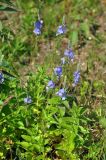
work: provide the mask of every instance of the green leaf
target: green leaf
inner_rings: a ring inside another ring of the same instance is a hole
[[[11,110],[8,105],[7,105],[3,106],[3,107],[1,111],[1,114],[5,114],[5,116],[11,114]]]
[[[35,158],[38,160],[43,160],[44,158],[44,156],[42,155],[40,155]],[[50,160],[49,158],[48,160]]]
[[[36,150],[38,152],[42,151],[41,150],[41,146],[38,144],[32,144],[30,147],[30,149],[31,151]]]
[[[31,142],[31,136],[25,135],[21,135],[21,136],[25,141],[30,142]]]
[[[75,136],[74,132],[72,132],[69,130],[65,130],[64,134],[63,135],[64,137],[59,145],[58,143],[56,148],[59,150],[62,150],[68,152],[70,154],[74,149],[75,145],[74,140]]]
[[[81,28],[84,32],[86,37],[88,38],[90,35],[90,27],[87,21],[86,21],[82,23]]]
[[[2,72],[7,75],[11,77],[15,77],[14,73],[6,68],[3,68],[2,66]]]
[[[18,121],[17,123],[17,127],[20,129],[25,129],[24,124],[22,121]]]
[[[78,31],[77,30],[72,32],[71,39],[72,45],[76,45],[78,42]]]
[[[5,11],[14,12],[18,11],[16,9],[12,8],[6,6],[0,5],[0,11]]]
[[[3,26],[1,20],[0,23],[0,32],[2,32]],[[1,58],[0,60],[1,62]],[[1,55],[0,54],[0,56],[1,56]]]
[[[31,145],[31,143],[27,142],[17,142],[17,144],[21,145],[24,149],[28,149]]]
[[[46,109],[49,113],[50,111],[50,115],[54,115],[57,111],[58,113],[58,108],[56,107],[51,106],[53,105],[49,105],[49,107],[48,105]]]
[[[13,5],[11,1],[9,0],[0,0],[0,2],[4,3],[8,5]]]
[[[0,101],[0,106],[4,105],[3,104],[3,101],[1,99]]]
[[[3,158],[3,152],[0,152],[0,157]]]
[[[0,54],[1,57],[0,62],[0,71],[1,69],[3,73],[6,74],[11,77],[16,77],[16,75],[19,76],[16,70],[12,65],[12,64],[7,62],[4,58],[4,55]]]
[[[88,82],[84,81],[83,84],[83,86],[81,88],[81,97],[85,96],[86,92],[87,93],[89,85]]]
[[[104,127],[102,128],[106,128],[106,117],[105,119],[104,117],[100,119],[100,124]]]
[[[63,101],[63,103],[67,109],[70,109],[70,106],[68,101]]]
[[[58,104],[59,100],[59,98],[58,97],[54,97],[50,99],[48,99],[48,104],[53,104],[51,105],[55,104],[54,105]]]
[[[59,110],[60,108],[60,113],[62,117],[65,115],[65,107],[61,107],[60,105]]]
[[[86,130],[88,129],[83,128],[85,127],[79,126],[80,131],[84,134],[90,133]]]

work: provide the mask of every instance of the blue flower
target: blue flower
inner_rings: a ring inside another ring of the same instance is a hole
[[[41,29],[43,25],[43,21],[41,20],[39,20],[34,23],[34,27],[37,28]]]
[[[74,77],[74,84],[72,85],[76,86],[78,84],[80,77],[80,72],[79,71],[75,71],[73,75]]]
[[[65,57],[61,58],[61,62],[63,66],[66,62],[65,61]]]
[[[74,53],[73,53],[72,49],[66,49],[64,53],[64,55],[71,59],[73,62],[74,57]]]
[[[64,89],[61,89],[55,94],[62,98],[62,100],[65,100],[66,98],[66,93]]]
[[[35,28],[33,32],[37,35],[40,35],[41,33],[41,29],[43,25],[43,21],[42,20],[38,20],[38,21],[34,23],[34,26]]]
[[[62,74],[62,67],[56,67],[54,70],[55,75],[59,76],[59,78]]]
[[[32,103],[32,100],[30,96],[26,96],[28,97],[24,98],[24,103],[28,104]]]
[[[41,34],[41,30],[39,28],[35,28],[33,32],[37,35],[40,35]]]
[[[0,83],[1,85],[4,81],[4,76],[2,72],[0,72]]]
[[[62,25],[58,27],[56,34],[56,36],[66,33],[66,26],[64,25]]]
[[[51,80],[50,80],[47,85],[46,89],[48,92],[49,89],[53,89],[55,87],[55,83]]]

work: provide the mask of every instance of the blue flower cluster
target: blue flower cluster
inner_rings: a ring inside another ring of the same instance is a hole
[[[72,61],[74,60],[74,54],[71,48],[67,49],[66,49],[64,53],[65,54],[63,55],[67,57]],[[73,84],[74,88],[78,83],[80,78],[80,72],[79,71],[75,71],[73,75],[73,82],[74,80]],[[54,69],[54,73],[58,78],[59,80],[62,75],[63,70],[62,66],[59,66]],[[66,92],[64,88],[62,88],[55,94],[60,97],[61,97],[62,100],[65,100],[66,98]],[[46,89],[48,92],[50,88],[51,89],[55,88],[56,85],[55,84],[52,80],[50,80],[47,85]],[[61,58],[61,64],[64,65],[66,63],[65,58],[66,57],[62,57],[64,58]]]
[[[41,30],[43,26],[43,21],[41,20],[37,20],[34,24],[34,31],[32,31],[36,34],[34,35],[40,35],[41,34]],[[67,29],[66,30],[66,26],[67,25],[63,24],[59,26],[58,26],[56,34],[56,36],[66,33]]]
[[[74,54],[71,48],[68,45],[68,47],[64,52],[64,57],[61,58],[61,65],[62,65],[66,64],[66,60],[68,57],[68,63],[70,59],[73,63],[74,59]],[[41,34],[41,30],[43,26],[43,21],[38,18],[40,20],[38,20],[34,23],[34,27],[35,27],[33,32],[37,35],[40,35]],[[63,16],[63,21],[62,25],[58,26],[56,34],[56,36],[60,35],[65,34],[67,30],[66,27],[65,23],[64,22],[64,18]],[[74,80],[73,84],[74,88],[78,83],[80,78],[80,73],[79,71],[75,71],[73,75],[73,82]],[[63,71],[62,66],[59,66],[54,69],[54,74],[57,76],[58,80],[61,78],[62,74]],[[64,88],[61,88],[57,93],[56,91],[56,95],[60,97],[61,97],[62,100],[65,100],[66,98],[66,92]],[[55,84],[52,80],[50,80],[47,85],[46,88],[47,93],[50,89],[54,89],[56,85]],[[32,100],[30,96],[26,96],[28,97],[24,98],[24,102],[28,104],[32,103]]]
[[[64,51],[64,55],[65,57],[62,57],[61,59],[61,63],[63,66],[66,62],[66,57],[70,60],[73,61],[74,59],[74,54],[71,48],[69,47],[67,47],[69,48]],[[33,31],[36,35],[40,35],[41,34],[41,30],[43,26],[43,21],[38,18],[38,19],[34,24],[34,31]],[[67,29],[66,30],[66,25],[64,23],[64,18],[63,21],[62,25],[59,26],[56,33],[56,36],[66,33]],[[79,71],[75,71],[73,75],[73,82],[74,80],[73,84],[74,88],[78,83],[80,78],[80,73]],[[54,69],[54,73],[58,78],[59,81],[62,75],[63,70],[62,66],[59,66]],[[62,100],[65,100],[66,98],[66,92],[64,88],[60,88],[62,89],[59,89],[58,93],[57,91],[56,94],[57,96],[61,97]],[[50,91],[48,90],[55,88],[56,85],[55,84],[52,80],[50,80],[47,85],[46,87],[46,91]],[[32,103],[32,99],[31,96],[27,95],[28,96],[24,98],[24,103],[26,104],[30,104]],[[1,85],[4,81],[4,76],[2,72],[0,72],[0,83]]]

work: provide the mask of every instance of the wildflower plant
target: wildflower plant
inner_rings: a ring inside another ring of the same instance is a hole
[[[1,138],[0,155],[0,159],[15,159],[42,160],[46,159],[49,160],[56,159],[73,160],[96,159],[91,155],[98,155],[101,151],[101,146],[97,151],[98,153],[95,153],[95,146],[98,137],[100,137],[100,134],[96,135],[97,136],[94,141],[95,145],[92,139],[94,135],[92,136],[91,132],[93,127],[95,128],[95,119],[93,116],[93,121],[91,120],[92,114],[89,120],[89,118],[86,111],[85,102],[87,106],[89,104],[89,100],[82,103],[81,98],[76,96],[80,93],[84,98],[88,90],[92,90],[87,82],[77,88],[77,84],[81,81],[80,74],[81,72],[77,66],[77,62],[72,48],[68,46],[65,51],[62,51],[62,56],[54,68],[52,75],[47,73],[47,68],[43,66],[43,67],[40,66],[36,67],[36,73],[30,72],[27,77],[28,81],[26,90],[26,83],[25,81],[23,85],[21,85],[21,78],[17,77],[8,79],[5,85],[1,85],[4,81],[4,76],[2,72],[0,72],[0,111],[1,109],[0,117],[1,131],[2,135]],[[34,24],[34,32],[36,35],[40,35],[42,30],[43,25],[43,21],[38,16],[38,20]],[[63,24],[59,26],[56,33],[57,39],[59,35],[63,35],[67,32],[65,21],[63,16]],[[102,145],[97,142],[98,147]],[[75,64],[71,63],[71,61],[75,61]],[[25,91],[28,90],[27,97]],[[94,149],[94,151],[92,154],[92,149]],[[77,89],[79,90],[77,94]],[[92,126],[90,129],[90,125]],[[57,48],[53,49],[56,50]]]
[[[61,59],[60,57],[60,64],[54,68],[54,72],[53,76],[48,78],[47,74],[44,69],[45,68],[38,67],[36,73],[30,74],[28,82],[28,94],[26,97],[24,96],[26,92],[26,88],[22,88],[17,81],[14,81],[14,89],[11,93],[15,95],[15,100],[10,103],[8,103],[8,107],[9,113],[2,111],[2,120],[3,118],[3,112],[7,116],[8,114],[8,121],[2,121],[3,129],[4,131],[7,124],[7,130],[5,131],[8,136],[8,129],[12,132],[11,134],[16,136],[9,136],[12,140],[13,144],[13,148],[18,149],[20,154],[16,155],[21,159],[22,158],[32,159],[33,156],[35,160],[36,159],[43,159],[50,158],[49,153],[52,154],[52,145],[54,145],[55,138],[59,140],[55,146],[54,146],[54,150],[56,157],[60,156],[61,158],[66,159],[74,159],[77,157],[74,151],[75,147],[75,143],[74,139],[75,139],[78,133],[80,124],[79,123],[79,114],[83,114],[80,110],[75,108],[79,107],[74,103],[73,96],[68,96],[68,87],[67,78],[67,74],[73,75],[70,70],[68,74],[65,71],[65,63],[69,69],[70,64],[66,62],[66,57],[72,59],[74,58],[73,53],[70,49],[67,54]],[[41,30],[44,23],[39,19],[34,25],[35,28],[34,33],[37,35],[41,34]],[[64,24],[58,28],[57,35],[66,33],[66,29]],[[75,75],[74,80],[75,85],[79,81],[79,77]],[[2,73],[0,75],[0,82],[3,83],[4,77]],[[74,105],[76,112],[76,114],[72,109]],[[12,106],[15,101],[16,109]],[[70,106],[69,100],[73,102]],[[17,132],[19,133],[18,138],[17,137]],[[47,83],[47,79],[51,79],[48,81]],[[23,149],[23,154],[21,150],[21,149]],[[13,127],[14,129],[14,135],[13,132]],[[55,157],[52,155],[53,159]],[[74,130],[76,133],[75,135]],[[33,96],[33,101],[32,99]],[[7,152],[3,153],[4,154]]]

